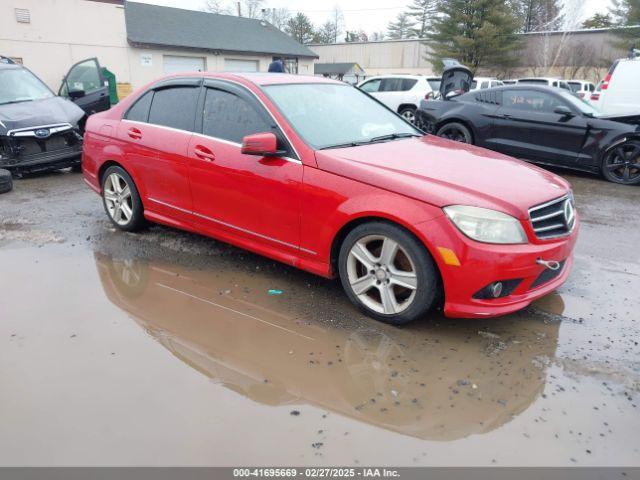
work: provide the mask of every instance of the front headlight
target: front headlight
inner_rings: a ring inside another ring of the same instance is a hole
[[[511,216],[501,212],[482,208],[460,205],[454,205],[443,208],[445,213],[461,232],[472,239],[480,242],[498,244],[518,244],[527,243],[527,237],[519,220]]]

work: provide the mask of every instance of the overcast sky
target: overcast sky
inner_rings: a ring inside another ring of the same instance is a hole
[[[332,9],[337,5],[341,8],[344,14],[345,26],[347,30],[363,30],[368,33],[376,31],[385,31],[390,20],[394,19],[396,15],[405,9],[410,0],[316,0],[312,1],[290,0],[266,0],[265,5],[271,8],[287,8],[293,13],[301,11],[309,16],[316,25],[320,25],[326,21]],[[137,0],[143,2],[182,8],[199,9],[205,4],[205,0]],[[585,19],[597,12],[606,13],[610,0],[584,0],[581,15]],[[222,0],[230,6],[235,5],[235,0]]]

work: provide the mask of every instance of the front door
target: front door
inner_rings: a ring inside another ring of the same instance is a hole
[[[65,77],[59,90],[59,95],[70,99],[86,112],[87,115],[110,109],[109,84],[103,76],[97,58],[90,58],[77,63],[71,68]]]
[[[300,229],[301,191],[303,168],[271,117],[257,100],[243,88],[219,81],[206,80],[198,112],[202,112],[200,124],[189,145],[189,171],[195,217],[205,227],[212,231],[221,230],[261,243],[266,242],[277,248],[297,250],[299,246]],[[241,154],[241,139],[247,135],[262,132],[274,132],[279,138],[279,148],[287,151],[288,155],[279,159]]]
[[[492,142],[487,147],[511,155],[545,163],[555,163],[569,165],[575,164],[582,147],[588,127],[586,119],[578,113],[572,116],[567,116],[553,112],[559,106],[571,107],[560,96],[539,90],[504,90],[502,97],[502,105],[496,112],[491,134]]]

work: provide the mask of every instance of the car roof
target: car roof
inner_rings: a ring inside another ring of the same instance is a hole
[[[400,78],[421,79],[425,79],[429,78],[422,75],[410,74],[389,74],[385,75],[380,75],[369,77],[365,80],[379,79],[386,78]],[[441,77],[436,77],[439,78]]]
[[[12,64],[4,63],[0,62],[0,70],[8,70],[12,69],[13,70],[21,69],[25,68],[21,65],[19,64]]]
[[[560,89],[546,85],[526,84],[520,85],[514,84],[512,85],[507,85],[495,87],[479,90],[472,90],[466,93],[475,94],[479,94],[479,92],[495,91],[514,90],[534,90],[553,93],[558,93],[567,90]]]
[[[345,83],[340,81],[334,80],[319,76],[277,73],[255,72],[248,73],[220,72],[183,72],[161,77],[164,79],[186,77],[199,77],[225,80],[241,80],[259,86],[290,84],[328,84],[345,85]]]
[[[556,77],[522,77],[524,78],[519,78],[518,81],[532,80],[536,80],[555,81],[565,81],[561,79]]]

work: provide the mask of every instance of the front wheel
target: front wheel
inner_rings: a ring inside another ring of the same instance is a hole
[[[118,229],[131,232],[139,229],[144,225],[143,206],[137,189],[133,180],[127,172],[122,168],[118,166],[112,166],[107,169],[102,178],[102,193],[104,208],[111,221]]]
[[[456,122],[452,122],[444,125],[437,131],[436,135],[440,137],[459,142],[469,144],[473,143],[472,135],[468,128],[464,125]]]
[[[401,325],[417,319],[426,313],[434,305],[438,284],[438,278],[433,261],[425,247],[413,236],[398,226],[382,222],[371,222],[357,227],[348,234],[341,247],[339,258],[339,271],[342,285],[351,301],[369,316],[381,321],[396,325]]]
[[[628,141],[612,149],[606,153],[603,160],[602,169],[603,176],[608,180],[612,182],[628,185],[636,185],[640,184],[640,141],[635,140],[633,141]]]

